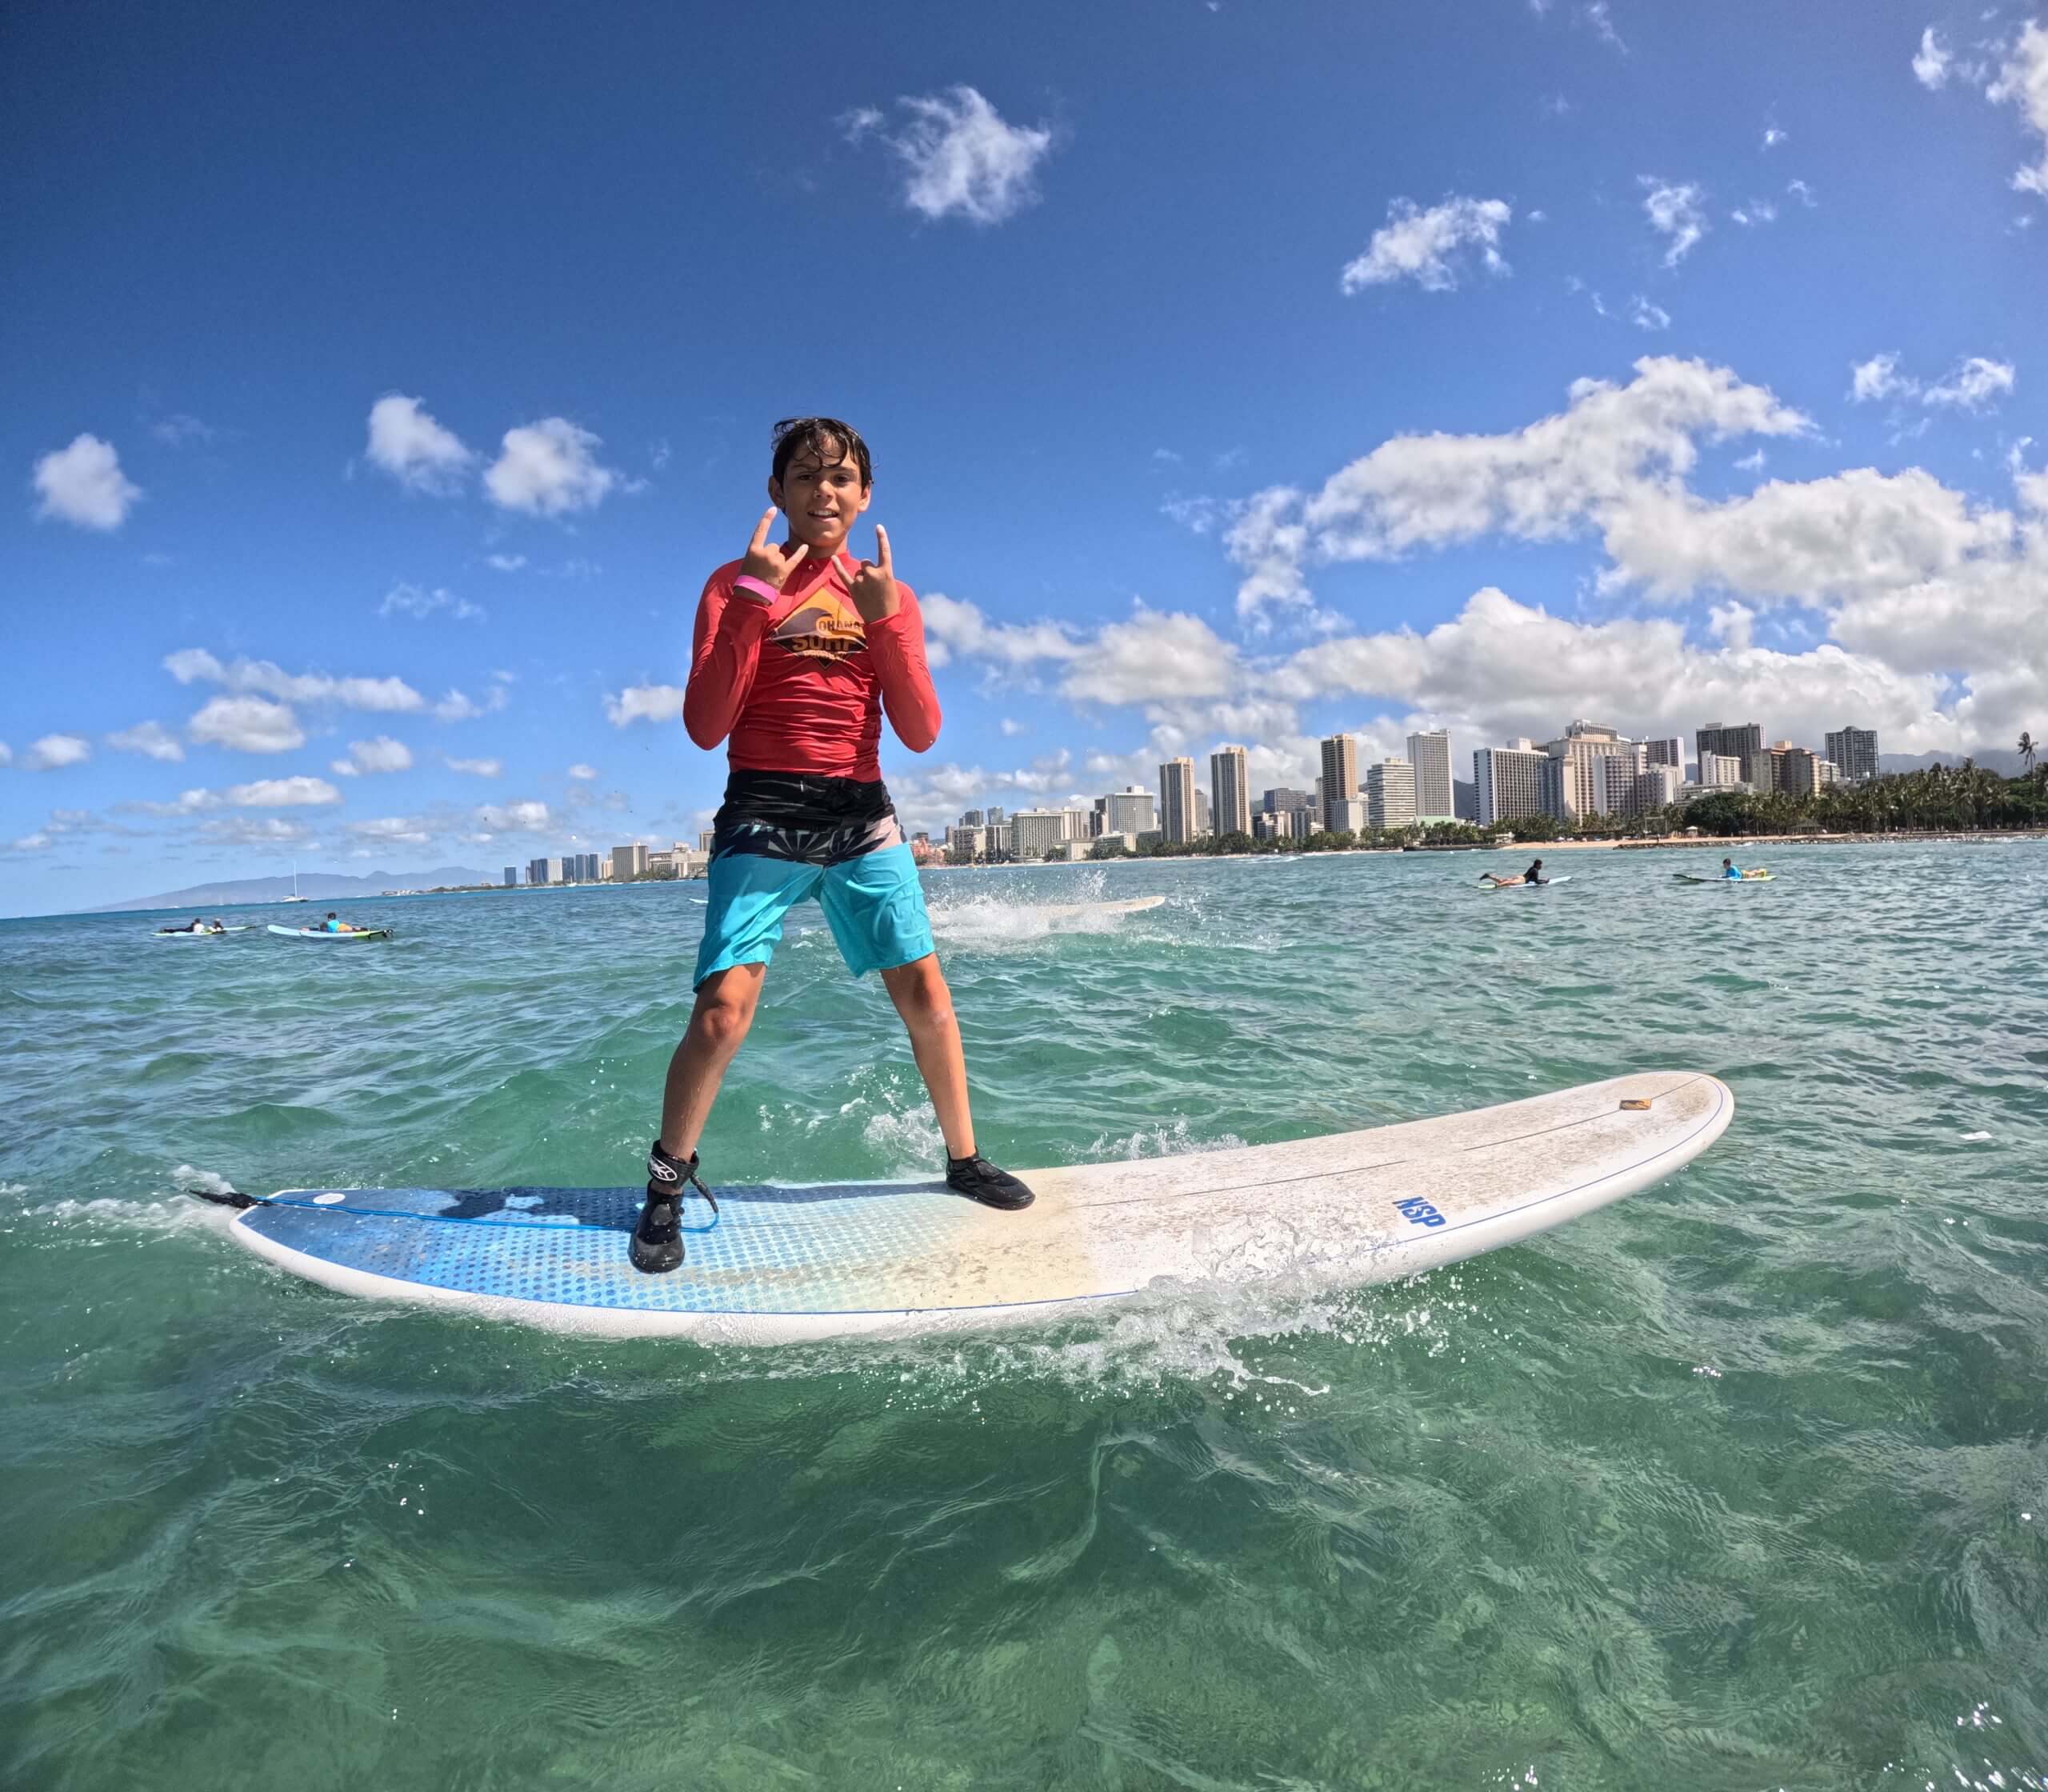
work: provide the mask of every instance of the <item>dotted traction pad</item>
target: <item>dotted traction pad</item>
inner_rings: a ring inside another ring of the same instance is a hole
[[[239,1217],[238,1224],[277,1244],[345,1268],[422,1286],[502,1298],[634,1310],[716,1314],[825,1311],[862,1306],[873,1277],[862,1270],[946,1250],[970,1218],[968,1203],[938,1185],[882,1183],[810,1190],[767,1186],[721,1190],[718,1223],[702,1231],[711,1210],[694,1195],[686,1208],[687,1266],[677,1273],[650,1277],[632,1269],[626,1247],[643,1199],[641,1189],[526,1188],[472,1193],[416,1190],[287,1192]]]

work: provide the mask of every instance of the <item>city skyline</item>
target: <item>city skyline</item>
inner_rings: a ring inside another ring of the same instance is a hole
[[[1407,755],[1389,755],[1359,770],[1357,737],[1340,731],[1318,743],[1324,771],[1311,794],[1280,786],[1260,791],[1256,809],[1242,782],[1248,748],[1225,742],[1210,755],[1212,779],[1232,789],[1228,814],[1245,822],[1237,828],[1207,822],[1190,756],[1179,755],[1159,765],[1157,811],[1150,794],[1135,786],[1094,798],[1091,805],[965,810],[937,843],[918,834],[934,856],[1034,858],[1072,844],[1116,839],[1132,850],[1151,839],[1174,846],[1238,831],[1255,839],[1300,838],[1314,831],[1353,834],[1462,822],[1482,826],[1537,816],[1567,824],[1587,818],[1629,818],[1714,794],[1809,794],[1879,774],[1877,733],[1849,724],[1825,734],[1827,753],[1842,752],[1860,769],[1853,778],[1832,758],[1786,739],[1766,744],[1762,723],[1709,723],[1695,730],[1696,759],[1687,762],[1681,736],[1635,738],[1581,717],[1541,746],[1526,736],[1472,750],[1473,782],[1450,780],[1451,802],[1438,813],[1418,807],[1422,794],[1440,798],[1442,776],[1455,766],[1449,730],[1421,730],[1407,737]]]

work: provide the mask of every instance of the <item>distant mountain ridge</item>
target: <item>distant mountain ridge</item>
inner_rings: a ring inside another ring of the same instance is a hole
[[[2026,770],[2017,751],[1984,747],[1966,754],[1938,752],[1915,755],[1882,754],[1879,757],[1879,771],[1886,774],[1901,774],[1926,770],[1938,763],[1952,768],[1959,766],[1967,757],[1979,768],[2006,777],[2018,777]]]
[[[430,870],[394,873],[380,870],[359,878],[321,872],[302,872],[298,878],[298,894],[312,900],[330,900],[377,894],[390,889],[426,889],[450,885],[497,883],[502,876],[473,868],[446,866]],[[87,913],[117,913],[167,908],[222,906],[275,902],[292,896],[294,878],[287,875],[202,883],[166,893],[123,901],[82,911]]]

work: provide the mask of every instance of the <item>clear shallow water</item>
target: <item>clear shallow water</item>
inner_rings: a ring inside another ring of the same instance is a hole
[[[935,924],[967,1034],[983,1146],[1018,1166],[1257,1142],[1481,1105],[1642,1066],[1697,1066],[1728,1080],[1740,1106],[1726,1138],[1675,1179],[1535,1242],[1414,1282],[1332,1301],[1270,1287],[1190,1298],[982,1342],[734,1352],[670,1342],[602,1345],[352,1302],[282,1276],[218,1236],[221,1217],[171,1192],[194,1170],[258,1190],[294,1183],[627,1182],[638,1170],[702,918],[686,887],[349,904],[399,929],[388,946],[148,939],[146,917],[0,922],[0,1782],[25,1787],[1269,1787],[2041,1786],[2048,1768],[2048,846],[1777,851],[1778,882],[1734,891],[1674,883],[1686,854],[1571,854],[1568,889],[1478,894],[1476,855],[934,874]],[[705,1150],[726,1179],[924,1174],[939,1144],[883,994],[845,977],[814,907],[799,910]],[[1038,906],[1158,891],[1163,907],[1076,927]]]

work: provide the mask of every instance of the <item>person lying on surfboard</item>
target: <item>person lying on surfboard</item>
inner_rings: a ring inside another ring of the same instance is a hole
[[[1525,872],[1517,876],[1502,878],[1492,874],[1482,874],[1482,879],[1490,882],[1496,888],[1499,888],[1542,884],[1548,881],[1541,875],[1544,862],[1538,857]]]
[[[1725,879],[1731,881],[1749,881],[1761,878],[1766,874],[1762,866],[1745,870],[1736,866],[1731,858],[1724,858],[1721,875]]]
[[[878,750],[884,714],[903,745],[921,753],[934,743],[942,718],[926,659],[921,612],[914,593],[894,578],[887,533],[878,526],[876,561],[859,560],[846,548],[849,529],[871,502],[871,455],[858,434],[838,419],[814,417],[778,422],[774,431],[770,498],[743,558],[718,568],[706,585],[697,612],[682,716],[692,741],[707,750],[729,739],[730,778],[714,826],[704,934],[694,970],[694,1010],[666,1076],[660,1131],[648,1154],[646,1198],[630,1242],[630,1262],[647,1274],[672,1270],[684,1260],[680,1206],[690,1186],[713,1199],[698,1174],[699,1142],[726,1070],[753,1023],[766,969],[790,908],[815,894],[846,964],[856,977],[877,970],[906,1026],[946,1142],[949,1186],[992,1208],[1026,1207],[1032,1191],[977,1152],[959,1031],[938,959],[914,862],[880,773]],[[786,540],[768,540],[778,510],[787,521]]]
[[[350,923],[339,920],[334,911],[329,911],[318,930],[343,934],[364,930]]]

